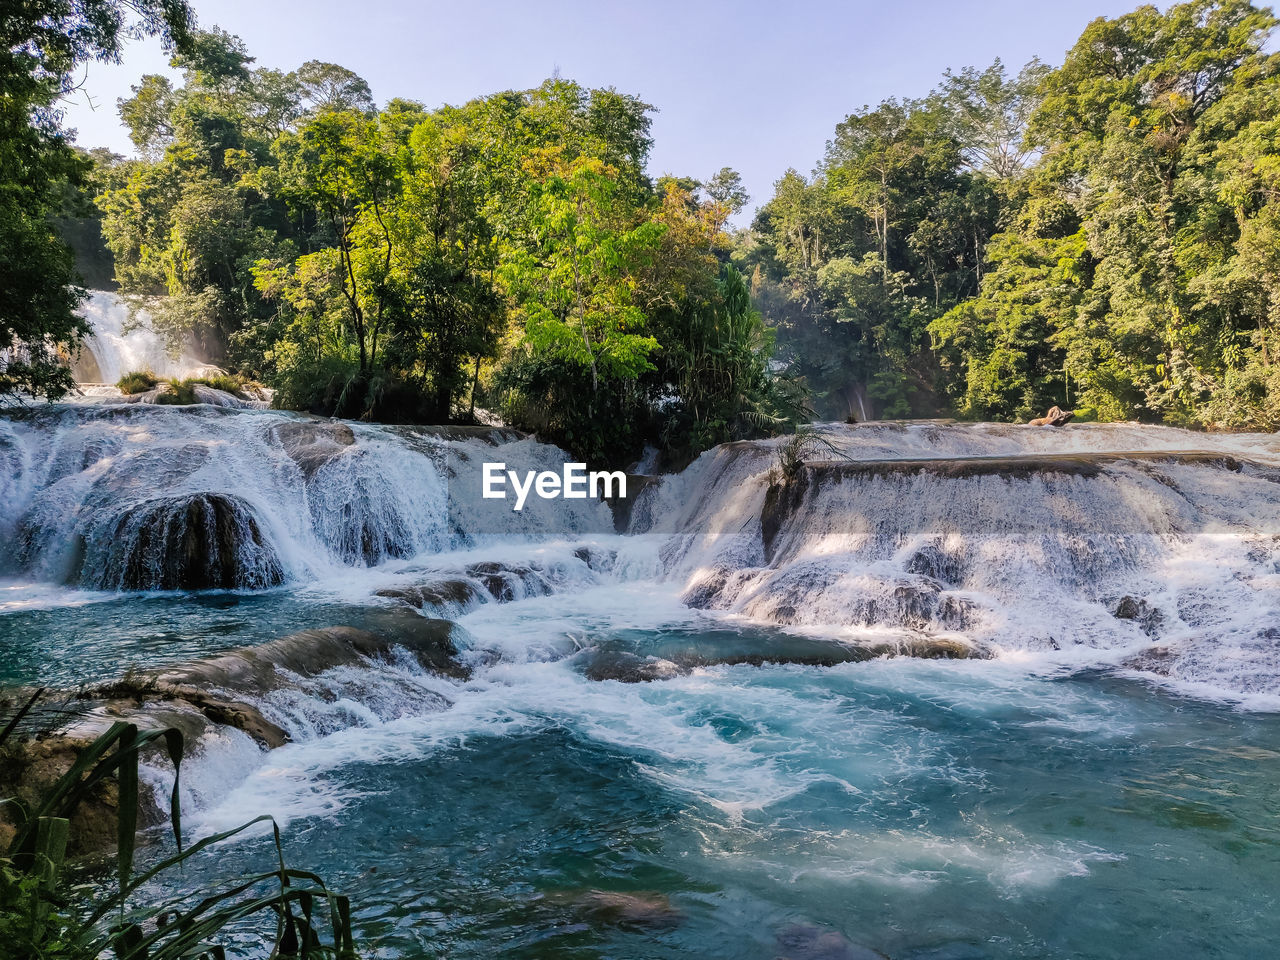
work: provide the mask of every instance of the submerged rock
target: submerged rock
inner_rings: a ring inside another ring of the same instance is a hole
[[[85,586],[101,589],[139,590],[260,589],[283,583],[283,568],[275,549],[267,540],[252,507],[241,497],[223,493],[199,493],[151,499],[127,509],[105,530],[99,529],[87,541],[78,579]]]
[[[626,892],[590,890],[573,898],[571,905],[576,913],[586,921],[598,925],[652,929],[669,929],[679,925],[684,919],[683,912],[672,906],[667,895],[656,892]]]
[[[855,944],[838,931],[800,922],[787,928],[777,934],[777,944],[781,952],[778,960],[887,960],[886,955],[866,947]]]

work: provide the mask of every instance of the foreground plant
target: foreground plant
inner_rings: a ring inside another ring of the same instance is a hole
[[[0,859],[0,957],[47,960],[92,960],[110,952],[119,960],[176,960],[193,957],[226,958],[225,948],[212,941],[227,928],[266,913],[275,913],[274,931],[262,938],[261,955],[355,959],[348,898],[329,892],[319,875],[286,867],[278,828],[271,817],[259,817],[234,829],[201,839],[183,850],[178,790],[185,739],[177,729],[141,730],[134,723],[116,722],[81,752],[75,763],[36,804],[27,804],[16,798],[0,799],[0,804],[15,812],[16,832],[7,852]],[[68,904],[63,879],[71,820],[78,807],[108,780],[114,780],[118,790],[116,888],[80,908]],[[271,823],[277,862],[272,868],[225,887],[188,896],[130,906],[136,894],[199,853],[263,823]],[[135,875],[139,758],[145,750],[162,745],[175,771],[169,811],[177,853]],[[44,692],[37,691],[0,730],[0,750],[5,749]],[[327,911],[328,943],[315,923],[317,910]]]

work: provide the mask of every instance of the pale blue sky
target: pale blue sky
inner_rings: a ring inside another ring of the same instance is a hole
[[[400,95],[434,107],[505,89],[534,87],[558,68],[566,78],[637,94],[657,107],[651,170],[704,178],[727,164],[741,171],[754,206],[770,198],[773,182],[790,166],[808,173],[819,159],[836,123],[853,110],[891,96],[918,97],[932,89],[945,69],[987,64],[997,56],[1015,68],[1034,55],[1055,65],[1092,17],[1121,15],[1139,5],[1139,0],[949,0],[770,3],[757,0],[723,3],[694,0],[626,4],[577,0],[535,3],[494,0],[413,3],[402,0],[193,0],[202,26],[217,25],[243,38],[259,65],[291,70],[309,58],[337,62],[366,77],[379,103]],[[82,91],[68,104],[67,123],[79,130],[80,144],[131,151],[114,105],[144,73],[168,71],[158,43],[130,45],[123,66],[90,64]]]

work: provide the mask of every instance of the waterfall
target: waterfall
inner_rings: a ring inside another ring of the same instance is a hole
[[[0,572],[90,589],[159,590],[223,588],[255,589],[342,575],[342,571],[435,554],[487,541],[552,536],[569,531],[612,530],[612,514],[602,502],[537,501],[517,515],[509,506],[480,500],[480,464],[497,458],[523,470],[542,470],[569,457],[563,451],[496,430],[412,429],[341,423],[291,414],[207,406],[65,405],[14,411],[0,420],[0,457],[5,461],[0,493]]]
[[[1214,435],[1139,425],[1074,425],[1058,429],[940,422],[821,425],[832,451],[785,483],[777,464],[781,439],[723,445],[705,453],[683,473],[653,480],[629,505],[630,536],[615,537],[611,509],[594,501],[531,498],[523,512],[481,496],[481,464],[500,460],[519,472],[555,470],[570,456],[552,446],[502,430],[375,426],[269,411],[135,405],[53,405],[0,416],[0,575],[87,591],[252,590],[319,583],[336,584],[358,596],[404,603],[430,616],[455,616],[495,600],[556,594],[587,581],[648,582],[707,615],[815,633],[870,651],[966,651],[975,656],[1051,656],[1076,663],[1113,664],[1243,693],[1280,692],[1280,440],[1270,435]],[[581,543],[612,536],[608,550],[592,555]],[[554,541],[563,547],[555,562],[537,553]]]
[[[142,308],[133,316],[128,305],[117,293],[91,290],[79,313],[90,323],[91,333],[85,340],[78,357],[73,358],[72,370],[77,382],[114,384],[127,372],[148,371],[159,377],[182,378],[193,376],[209,368],[209,364],[195,356],[189,348],[173,356],[163,337],[152,328],[150,314]]]
[[[704,454],[688,471],[647,490],[634,508],[632,530],[664,533],[663,565],[690,605],[752,620],[860,637],[889,634],[905,646],[920,636],[957,639],[987,654],[1048,653],[1078,662],[1109,662],[1244,692],[1280,689],[1280,441],[1269,435],[1209,435],[1168,428],[1127,425],[1083,425],[1057,429],[991,425],[873,424],[823,426],[833,451],[785,483],[777,466],[778,440],[726,445]]]

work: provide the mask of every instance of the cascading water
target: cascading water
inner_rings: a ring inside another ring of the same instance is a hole
[[[1280,442],[1268,435],[1217,436],[1131,425],[1038,428],[928,423],[821,427],[835,451],[786,479],[776,467],[779,441],[726,445],[643,490],[621,535],[603,503],[532,499],[523,513],[478,497],[478,465],[501,460],[517,471],[559,469],[564,452],[506,432],[384,427],[214,407],[50,406],[0,417],[0,677],[64,687],[116,677],[130,667],[222,678],[205,659],[228,649],[250,681],[209,680],[210,694],[250,704],[287,744],[206,720],[184,774],[189,830],[203,834],[269,812],[283,825],[287,855],[353,896],[363,939],[385,956],[892,958],[1262,956],[1280,933],[1273,902],[1280,779]],[[297,659],[312,633],[290,640],[286,660],[269,641],[336,624],[363,632],[366,654]],[[183,884],[241,875],[270,854],[268,841],[249,839],[188,870]],[[447,670],[405,640],[424,615],[455,620]]]
[[[106,291],[91,291],[79,311],[91,326],[91,334],[84,342],[79,355],[72,360],[72,370],[77,382],[114,385],[121,377],[130,372],[145,371],[164,378],[183,378],[193,376],[209,368],[209,364],[195,356],[189,348],[175,355],[163,338],[152,329],[149,313],[144,309],[133,311],[119,295]]]
[[[1064,651],[1064,660],[1098,663],[1125,659],[1173,678],[1243,693],[1280,694],[1280,648],[1273,629],[1280,615],[1280,442],[1270,435],[1209,436],[1166,428],[1113,425],[1048,429],[986,425],[866,425],[825,429],[833,450],[826,462],[805,467],[791,483],[782,483],[775,465],[779,441],[724,446],[706,454],[684,474],[648,492],[634,511],[636,529],[669,531],[664,566],[682,585],[687,603],[790,626],[953,636],[987,652]]]

